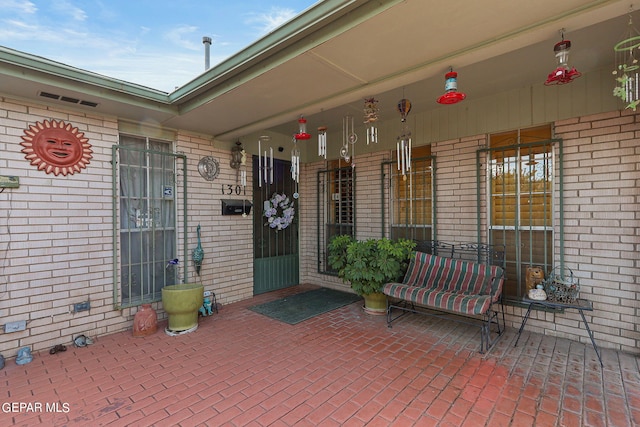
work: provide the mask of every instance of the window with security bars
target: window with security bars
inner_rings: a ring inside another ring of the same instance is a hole
[[[528,267],[539,266],[547,273],[552,269],[554,241],[553,199],[554,181],[554,144],[560,142],[551,139],[551,125],[490,135],[488,155],[489,163],[489,210],[488,221],[491,244],[504,244],[506,248],[506,264],[507,272],[504,292],[507,297],[517,298],[526,294],[526,276]]]
[[[394,239],[403,238],[416,241],[433,241],[434,229],[434,175],[433,175],[435,159],[431,155],[431,146],[413,147],[410,171],[404,175],[396,169],[396,160],[384,164],[386,170],[383,179],[388,180],[384,184],[385,192],[388,199],[390,238]]]
[[[119,146],[113,147],[114,165],[117,165],[114,187],[117,191],[117,198],[114,198],[114,211],[119,212],[119,225],[117,246],[119,255],[115,260],[120,272],[119,283],[119,292],[114,291],[114,306],[126,307],[160,300],[162,287],[178,283],[179,267],[168,262],[178,257],[184,263],[184,256],[179,256],[177,247],[176,210],[176,157],[181,157],[171,152],[171,143],[147,138],[121,135]]]
[[[318,271],[322,273],[337,274],[328,264],[327,259],[327,246],[333,237],[341,235],[349,235],[355,238],[355,170],[350,165],[341,167],[337,161],[329,163],[330,169],[318,172],[317,188],[318,200]]]

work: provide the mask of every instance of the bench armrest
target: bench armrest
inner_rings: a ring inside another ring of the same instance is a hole
[[[500,296],[502,292],[503,284],[504,272],[501,272],[500,274],[493,276],[489,279],[490,286],[489,290],[493,301],[495,298]]]

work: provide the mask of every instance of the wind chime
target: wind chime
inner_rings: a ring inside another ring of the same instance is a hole
[[[397,166],[398,170],[403,176],[403,180],[406,180],[406,175],[409,171],[411,167],[411,156],[412,146],[411,133],[406,121],[407,116],[411,109],[411,102],[407,99],[402,98],[398,103],[397,108],[401,116],[401,121],[402,125],[401,134],[397,139]]]
[[[265,135],[259,137],[258,142],[258,181],[259,187],[262,187],[262,184],[264,181],[265,185],[273,184],[273,148],[269,146],[269,157],[267,154],[267,150],[262,151],[262,143],[268,144],[272,137]]]
[[[638,60],[635,56],[634,49],[640,48],[640,34],[633,24],[630,11],[629,16],[628,28],[621,41],[614,46],[615,58],[615,68],[612,74],[615,76],[617,85],[613,90],[613,95],[619,98],[626,104],[625,108],[635,111],[640,103],[640,67]]]
[[[355,166],[355,162],[354,158],[355,154],[355,144],[357,141],[357,135],[354,128],[354,118],[349,115],[343,117],[343,137],[342,146],[340,150],[340,157],[346,161],[347,163],[351,162],[352,169]],[[350,144],[353,148],[349,149]]]
[[[293,139],[294,147],[291,152],[291,175],[296,184],[296,190],[295,194],[298,194],[297,190],[297,186],[299,182],[300,172],[300,152],[296,143],[301,140],[308,140],[312,137],[306,130],[307,121],[302,114],[298,120],[299,127],[298,132],[294,134]]]
[[[326,156],[327,134],[327,126],[321,126],[317,128],[318,134],[318,156],[322,157],[326,160]]]
[[[372,97],[373,98],[366,98],[364,101],[364,122],[366,129],[367,145],[378,142],[378,131],[375,123],[379,120],[378,113],[378,100]]]

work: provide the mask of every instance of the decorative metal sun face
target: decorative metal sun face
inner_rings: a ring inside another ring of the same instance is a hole
[[[20,144],[24,147],[21,151],[25,154],[25,158],[39,170],[43,170],[46,174],[52,173],[56,176],[61,175],[71,175],[84,169],[92,157],[92,150],[88,138],[84,138],[84,133],[79,131],[78,128],[62,121],[50,120],[46,120],[37,123],[24,130],[24,135]]]

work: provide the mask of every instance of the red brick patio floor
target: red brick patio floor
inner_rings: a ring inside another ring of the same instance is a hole
[[[640,426],[640,359],[634,355],[603,349],[603,370],[591,345],[524,331],[518,347],[514,347],[517,331],[510,328],[488,355],[478,354],[479,332],[454,322],[415,315],[405,316],[388,329],[384,317],[364,315],[358,302],[291,326],[250,311],[247,307],[311,288],[298,286],[223,307],[218,314],[201,319],[197,332],[173,337],[166,335],[161,327],[153,336],[134,338],[130,331],[98,337],[92,345],[52,355],[44,351],[34,355],[32,363],[18,367],[12,358],[1,372],[2,390],[0,425],[161,426],[364,426]],[[10,404],[32,404],[21,412]]]

